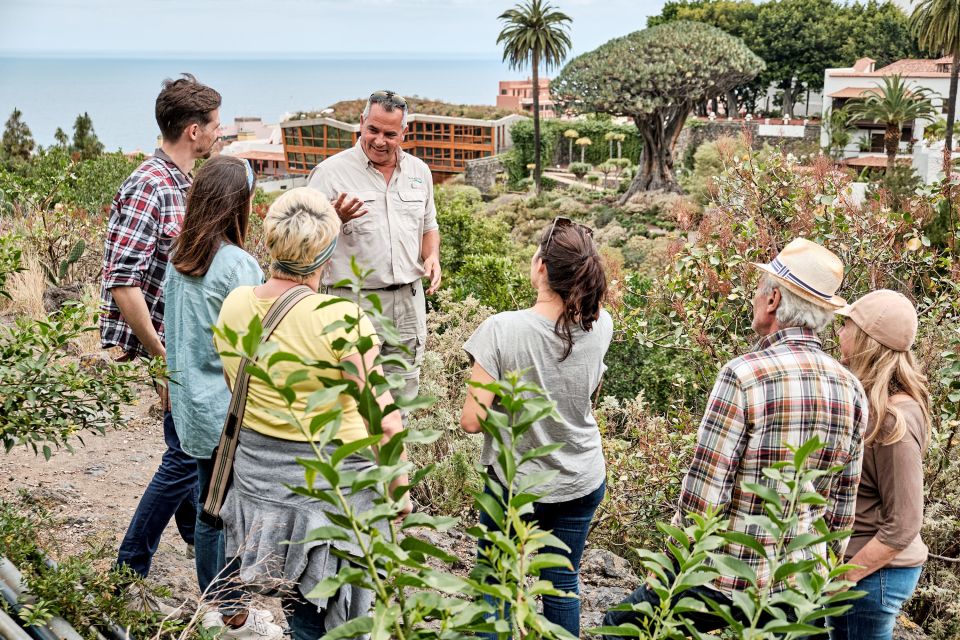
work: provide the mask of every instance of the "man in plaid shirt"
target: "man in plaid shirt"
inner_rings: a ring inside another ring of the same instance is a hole
[[[190,172],[197,159],[209,157],[220,136],[220,94],[186,73],[182,79],[165,81],[156,102],[155,112],[162,138],[161,147],[124,182],[114,199],[107,228],[104,261],[100,329],[104,348],[117,347],[122,351],[118,359],[129,360],[140,356],[165,358],[163,338],[163,293],[161,288],[173,239],[179,234],[185,210],[186,193],[191,183]],[[142,576],[146,576],[164,528],[174,515],[181,537],[189,544],[193,545],[197,494],[197,469],[195,461],[181,449],[170,412],[166,391],[160,391],[164,415],[164,436],[167,447],[159,467],[142,497],[119,550],[117,564],[127,566]]]
[[[800,505],[800,526],[784,535],[786,545],[801,534],[815,533],[812,524],[822,516],[831,531],[852,528],[862,455],[862,437],[867,425],[867,400],[857,377],[823,351],[818,335],[845,301],[835,295],[843,276],[843,265],[833,253],[810,241],[798,239],[788,244],[772,263],[754,265],[764,272],[753,300],[753,329],[762,337],[754,350],[725,364],[720,371],[699,428],[693,462],[685,478],[674,524],[682,527],[691,524],[689,514],[704,514],[711,508],[730,520],[728,529],[750,535],[770,549],[777,543],[758,526],[748,524],[749,517],[764,515],[762,500],[742,488],[743,483],[762,483],[781,493],[783,488],[761,473],[776,462],[793,460],[789,445],[795,447],[816,436],[827,444],[807,461],[818,470],[841,466],[842,472],[820,476],[813,485],[826,500],[826,505]],[[711,584],[682,592],[682,597],[708,598],[731,607],[735,615],[734,594],[749,587],[748,581],[721,573]],[[720,551],[747,564],[755,571],[761,588],[773,580],[766,562],[754,549],[730,543]],[[641,614],[630,611],[608,611],[604,625],[634,624],[642,627]],[[723,620],[712,614],[683,614],[703,632],[724,626]],[[659,604],[659,598],[644,584],[623,602]],[[826,547],[793,551],[790,562],[810,558],[813,551],[826,556]],[[841,556],[845,541],[837,542],[834,551]]]

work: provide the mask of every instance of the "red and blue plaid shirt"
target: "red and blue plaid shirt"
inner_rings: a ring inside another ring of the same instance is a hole
[[[130,357],[147,354],[131,328],[123,318],[111,294],[111,288],[136,286],[141,289],[155,329],[163,341],[163,304],[162,285],[173,239],[180,233],[185,209],[186,193],[191,184],[191,178],[183,173],[166,153],[158,148],[152,157],[144,161],[123,184],[113,200],[106,235],[101,297],[100,333],[103,347],[119,346]]]
[[[729,362],[720,371],[699,428],[693,461],[683,483],[675,524],[690,524],[682,516],[690,513],[703,514],[712,506],[729,519],[729,530],[742,532],[756,538],[770,550],[776,542],[757,525],[748,524],[748,517],[764,515],[762,500],[742,488],[742,482],[764,484],[783,494],[785,487],[763,475],[762,470],[776,462],[793,460],[787,445],[797,447],[816,435],[827,445],[808,459],[808,467],[822,469],[842,465],[843,472],[821,476],[813,483],[814,489],[828,500],[826,505],[800,504],[800,526],[784,535],[785,546],[802,533],[816,533],[812,525],[821,515],[831,530],[852,528],[862,460],[862,439],[868,421],[868,403],[860,383],[851,372],[823,351],[816,333],[803,328],[786,328],[762,339],[755,350]],[[731,544],[720,551],[749,564],[755,570],[760,587],[772,580],[766,560],[746,546]],[[712,586],[728,596],[747,588],[747,581],[723,575],[715,579]],[[812,557],[810,549],[790,553],[789,562]],[[845,540],[833,547],[841,558]],[[815,550],[825,555],[825,546]]]

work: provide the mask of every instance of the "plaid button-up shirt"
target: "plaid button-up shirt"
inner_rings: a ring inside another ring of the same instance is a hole
[[[141,289],[155,328],[163,341],[163,304],[162,285],[173,239],[180,233],[184,214],[186,193],[191,184],[191,178],[182,172],[166,153],[158,149],[121,186],[112,203],[106,236],[101,295],[100,335],[103,347],[120,346],[129,356],[146,355],[146,351],[122,316],[111,293],[111,288],[136,286]]]
[[[846,368],[822,351],[820,339],[810,330],[789,327],[764,338],[757,349],[727,363],[719,373],[698,432],[693,462],[684,480],[675,524],[689,524],[683,514],[704,514],[709,507],[717,508],[729,521],[729,530],[749,534],[771,549],[776,542],[759,527],[747,523],[748,516],[764,514],[760,498],[742,489],[743,482],[764,484],[783,494],[785,487],[761,474],[763,469],[777,462],[793,459],[787,445],[798,446],[816,435],[827,445],[807,459],[810,467],[822,469],[842,465],[842,473],[822,476],[813,482],[815,490],[827,499],[827,505],[800,505],[800,527],[785,534],[786,545],[802,533],[815,532],[811,524],[822,516],[831,530],[850,528],[854,520],[856,496],[862,461],[862,439],[868,420],[867,400],[860,382]],[[756,571],[760,586],[772,580],[767,563],[753,549],[732,543],[720,551],[749,564]],[[722,575],[715,579],[712,586],[728,596],[749,586],[745,580]],[[810,549],[789,554],[791,562],[812,557]],[[836,543],[834,548],[841,556],[846,540]],[[825,554],[825,546],[815,550]]]

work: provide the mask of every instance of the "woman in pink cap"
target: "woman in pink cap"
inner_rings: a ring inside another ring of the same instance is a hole
[[[852,608],[843,615],[829,618],[831,640],[890,639],[902,604],[912,595],[927,557],[927,548],[920,536],[923,514],[923,460],[930,438],[930,400],[926,378],[920,371],[910,350],[916,336],[918,321],[914,306],[904,295],[890,290],[877,290],[866,295],[854,303],[836,312],[847,319],[839,334],[842,361],[861,381],[869,401],[869,425],[865,436],[862,474],[857,497],[854,531],[846,550],[846,561],[864,568],[849,570],[845,578],[856,583],[855,590],[866,591],[866,596],[852,602]]]

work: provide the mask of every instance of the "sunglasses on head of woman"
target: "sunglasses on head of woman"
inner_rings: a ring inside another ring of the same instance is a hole
[[[557,216],[554,220],[552,224],[544,245],[543,250],[544,253],[548,250],[554,234],[558,227],[576,227],[581,229],[592,238],[593,234],[593,229],[588,226],[578,222],[576,222],[569,218],[561,216]]]

